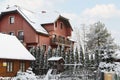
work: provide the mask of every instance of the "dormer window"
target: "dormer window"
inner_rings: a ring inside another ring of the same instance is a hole
[[[9,20],[11,25],[12,24],[15,22],[14,16],[10,16]]]

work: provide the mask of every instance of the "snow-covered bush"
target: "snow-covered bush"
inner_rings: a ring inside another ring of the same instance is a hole
[[[37,79],[35,75],[32,71],[32,68],[27,68],[29,69],[25,71],[27,72],[23,72],[19,71],[17,72],[17,76],[12,79],[15,80],[37,80]]]
[[[114,72],[118,75],[120,76],[119,73],[120,75],[120,62],[107,63],[105,62],[100,62],[99,68],[104,72],[107,72],[105,71],[110,72]]]

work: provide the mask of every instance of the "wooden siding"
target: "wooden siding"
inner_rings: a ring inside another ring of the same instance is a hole
[[[0,76],[5,77],[12,77],[16,75],[17,74],[17,70],[18,72],[20,68],[20,62],[23,60],[10,60],[0,59]],[[3,66],[3,62],[6,62],[9,61],[13,62],[13,72],[7,72],[7,67],[5,66]],[[25,69],[29,69],[28,68],[30,65],[30,61],[22,61],[25,62]]]

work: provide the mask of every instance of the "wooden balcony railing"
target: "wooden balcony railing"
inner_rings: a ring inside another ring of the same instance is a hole
[[[68,40],[70,39],[59,37],[54,37],[56,38],[51,38],[51,44],[54,45],[59,45],[57,44],[62,45],[69,46],[70,48],[70,46],[72,42],[73,41]]]

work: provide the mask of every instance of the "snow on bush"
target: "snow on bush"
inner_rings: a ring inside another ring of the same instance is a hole
[[[110,63],[111,62],[108,63],[104,62],[100,62],[99,69],[101,69],[103,72],[108,71],[106,72],[111,72],[114,71],[117,75],[118,73],[120,77],[120,62],[116,62]]]
[[[17,72],[17,76],[12,79],[13,80],[37,80],[36,76],[35,75],[32,71],[32,68],[27,68],[29,69],[25,71],[27,72],[23,72],[19,71]]]

